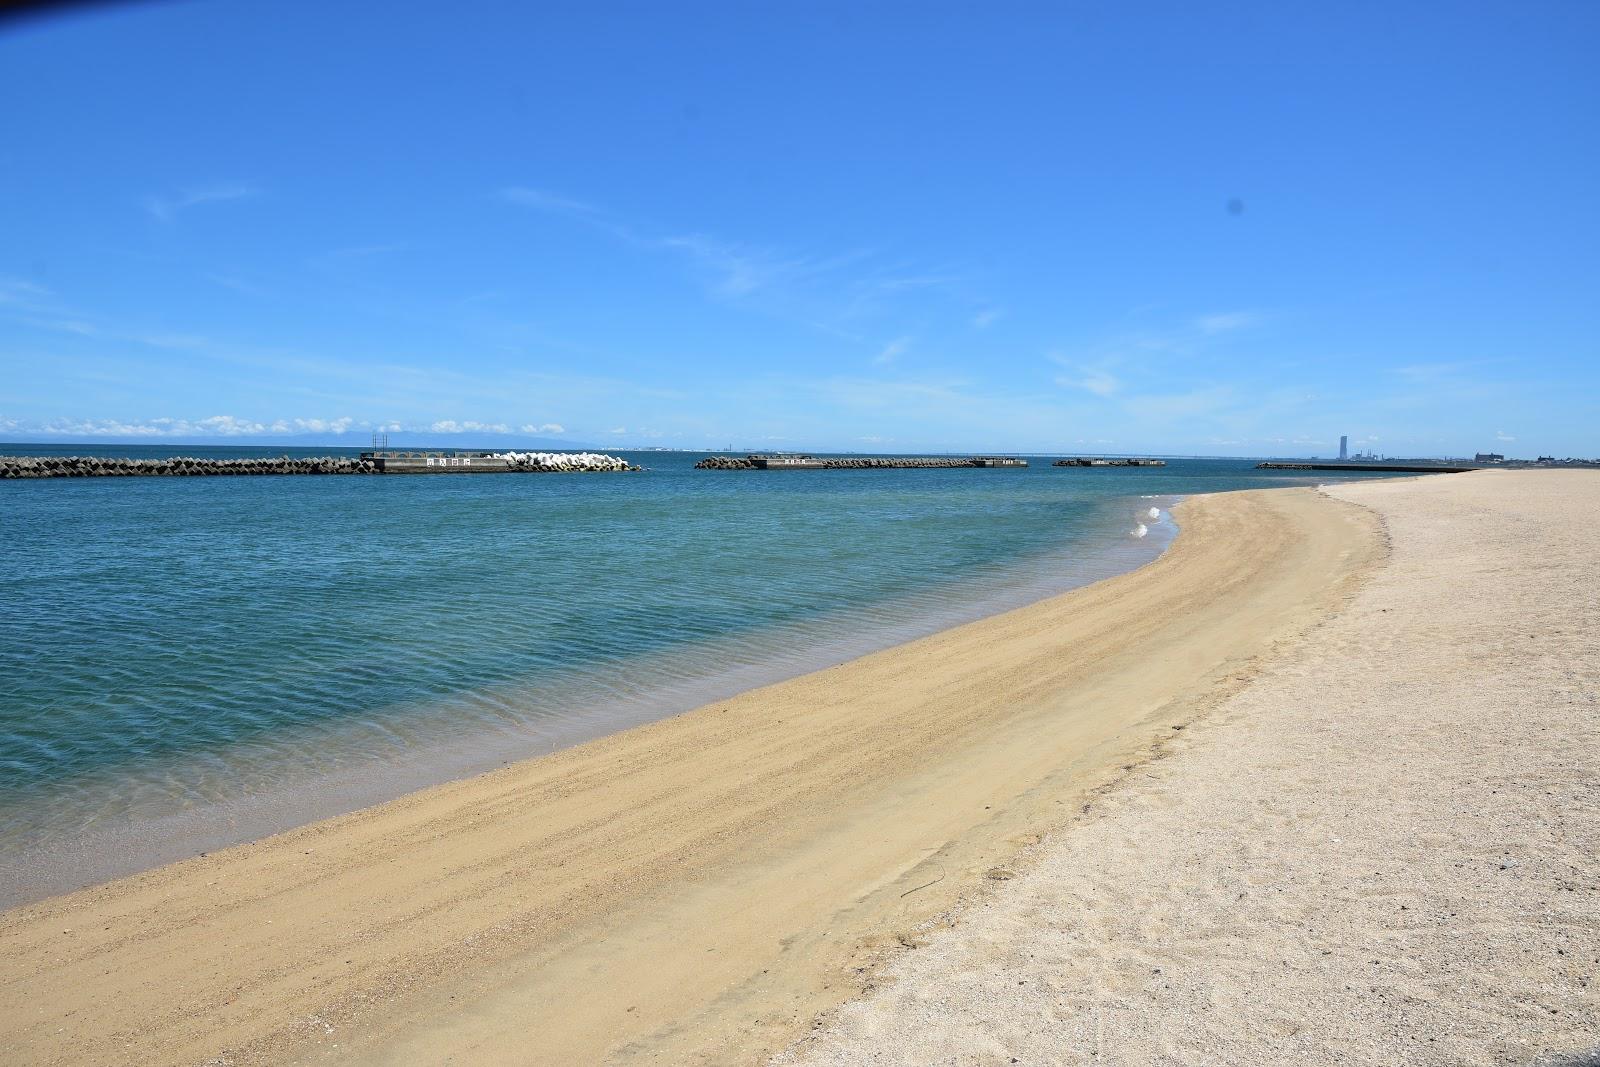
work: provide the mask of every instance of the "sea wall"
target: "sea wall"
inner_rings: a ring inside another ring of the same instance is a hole
[[[794,464],[795,468],[806,469],[959,468],[967,468],[997,465],[992,462],[974,457],[807,457],[804,462]],[[774,469],[751,457],[712,456],[697,462],[694,469],[713,470],[735,470]]]

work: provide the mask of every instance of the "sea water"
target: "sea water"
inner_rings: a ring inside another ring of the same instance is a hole
[[[1055,468],[1042,458],[1026,469],[693,471],[696,454],[620,453],[648,470],[624,474],[375,477],[295,476],[66,479],[0,482],[0,903],[14,902],[273,831],[614,731],[1135,568],[1158,554],[1176,532],[1167,510],[1185,494],[1332,480],[1256,469],[1247,461],[1172,460],[1165,468]],[[11,446],[3,454],[276,456],[283,448],[53,448]]]

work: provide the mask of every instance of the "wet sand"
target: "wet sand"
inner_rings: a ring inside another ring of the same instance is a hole
[[[1385,1064],[1574,1066],[1600,1063],[1600,624],[1600,472],[1483,472],[1339,486],[1329,494],[1373,509],[1391,542],[1391,556],[1329,624],[1283,644],[1256,680],[1098,796],[1078,818],[1017,859],[1016,876],[928,925],[865,994],[777,1060],[782,1064]]]
[[[1350,598],[1384,553],[1372,512],[1305,489],[1196,497],[1177,511],[1183,532],[1161,559],[1133,573],[588,744],[275,836],[0,914],[0,1047],[7,1063],[440,1063],[753,1062],[793,1041],[818,1015],[864,989],[879,962],[919,940],[922,924],[1007,874],[1014,857],[1184,726],[1204,716]]]

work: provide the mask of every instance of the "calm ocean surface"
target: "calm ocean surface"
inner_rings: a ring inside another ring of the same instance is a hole
[[[114,478],[0,482],[0,904],[265,833],[647,720],[1136,567],[1156,555],[1175,532],[1165,510],[1178,496],[1337,479],[1255,471],[1249,461],[1178,460],[1158,469],[1057,469],[1037,458],[1027,470],[698,472],[693,454],[621,453],[650,470],[638,474],[381,477]],[[280,455],[285,449],[0,446],[1,454]],[[1130,536],[1138,512],[1156,505],[1164,515],[1141,541]]]

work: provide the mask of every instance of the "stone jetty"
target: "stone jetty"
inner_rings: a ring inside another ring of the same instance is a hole
[[[300,457],[228,458],[178,457],[159,459],[140,459],[116,457],[52,456],[29,457],[0,456],[0,479],[133,476],[347,475],[424,472],[435,473],[500,472],[557,473],[640,470],[618,457],[593,453],[418,453],[415,467],[386,463],[383,455]],[[461,465],[468,458],[472,464]]]
[[[530,473],[565,473],[635,471],[642,469],[618,457],[599,453],[505,452],[375,451],[362,453],[362,459],[374,463],[379,473],[404,474],[525,472]]]
[[[637,471],[642,469],[618,457],[599,453],[505,452],[496,457],[505,460],[510,470],[545,473],[616,471]]]
[[[1257,464],[1255,469],[1282,470],[1330,471],[1381,473],[1462,473],[1474,470],[1485,469],[1485,465],[1456,465],[1425,463],[1410,464],[1386,462],[1365,463],[1280,461],[1266,461]]]
[[[712,456],[697,462],[694,469],[709,470],[849,469],[932,468],[1027,467],[1027,461],[1016,457],[984,456],[962,457],[819,457],[799,455],[785,455],[769,456],[752,454],[744,457]]]
[[[1067,457],[1055,461],[1052,465],[1056,467],[1161,467],[1166,465],[1166,461],[1161,459],[1143,458]]]

